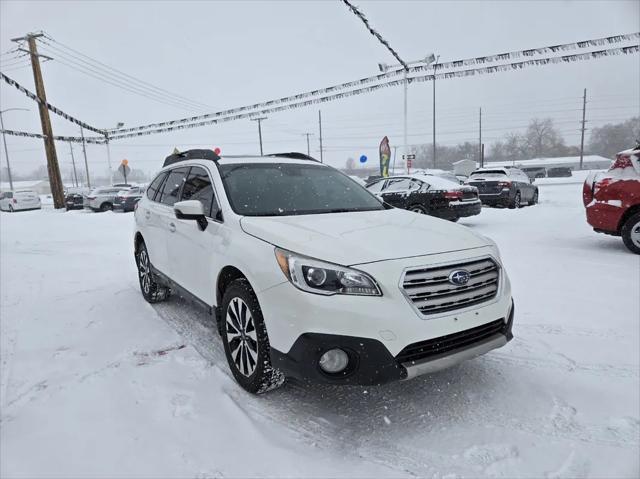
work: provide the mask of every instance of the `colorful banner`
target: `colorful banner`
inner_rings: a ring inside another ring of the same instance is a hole
[[[105,135],[104,131],[91,126],[71,116],[47,102],[42,102],[38,96],[27,89],[11,78],[0,72],[0,77],[8,84],[14,87],[23,93],[29,98],[39,103],[43,103],[47,109],[63,118],[84,128],[84,129]]]
[[[389,177],[389,167],[391,155],[391,149],[389,144],[389,140],[386,135],[382,140],[379,147],[380,165],[380,172],[381,176],[385,177]]]

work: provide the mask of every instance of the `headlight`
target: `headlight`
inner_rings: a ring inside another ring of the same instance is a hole
[[[371,296],[383,296],[374,279],[364,272],[303,256],[284,250],[276,248],[275,253],[277,261],[282,271],[289,281],[299,289],[316,294],[331,295],[337,294]]]

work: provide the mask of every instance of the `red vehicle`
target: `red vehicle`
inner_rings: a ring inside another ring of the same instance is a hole
[[[640,254],[640,142],[635,148],[618,153],[615,161],[607,172],[591,174],[586,180],[583,187],[583,201],[586,209],[587,221],[597,232],[618,236],[622,236],[624,243],[633,253]]]

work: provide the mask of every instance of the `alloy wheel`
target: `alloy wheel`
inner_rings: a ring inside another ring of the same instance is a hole
[[[140,281],[144,292],[149,295],[151,284],[151,275],[148,255],[146,249],[143,248],[140,252],[139,257],[138,264]]]
[[[258,346],[257,335],[254,321],[248,306],[240,297],[234,297],[228,305],[226,316],[226,336],[231,357],[238,371],[243,375],[247,377],[251,376],[256,369],[258,357]]]
[[[412,212],[421,214],[425,214],[424,210],[422,208],[418,207],[414,207],[409,210]]]
[[[640,248],[640,222],[639,222],[632,226],[631,231],[630,237],[633,244]]]

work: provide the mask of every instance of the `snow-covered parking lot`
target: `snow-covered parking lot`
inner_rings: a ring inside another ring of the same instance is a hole
[[[322,477],[637,477],[639,473],[640,425],[639,367],[640,258],[627,251],[620,239],[594,233],[585,222],[578,180],[540,181],[540,205],[519,210],[489,209],[460,223],[496,240],[512,280],[516,311],[513,341],[501,349],[437,374],[379,387],[308,386],[291,384],[256,398],[237,386],[228,369],[220,340],[203,311],[175,299],[152,308],[139,293],[132,251],[132,214],[40,211],[1,215],[1,357],[0,476],[5,477],[253,477],[257,476]]]

